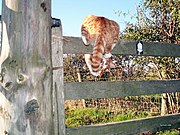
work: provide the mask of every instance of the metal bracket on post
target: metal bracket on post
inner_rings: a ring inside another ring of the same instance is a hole
[[[137,55],[142,55],[143,53],[143,42],[142,41],[138,41],[138,44],[137,42],[136,47]]]
[[[60,19],[54,18],[52,18],[51,21],[51,28],[56,27],[60,27],[61,23]]]

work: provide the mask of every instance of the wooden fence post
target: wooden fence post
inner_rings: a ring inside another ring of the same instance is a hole
[[[0,120],[5,122],[0,123],[0,127],[3,126],[3,131],[0,131],[1,135],[5,134],[14,135],[52,135],[55,133],[54,129],[55,123],[54,125],[53,114],[57,108],[53,107],[53,79],[52,70],[51,47],[51,0],[7,0],[3,0],[2,14],[3,30],[2,49],[4,46],[5,51],[4,56],[2,55],[4,51],[2,50],[0,58],[4,57],[1,74],[1,78],[0,91],[2,95],[0,100],[0,102],[2,98],[6,98],[7,106],[1,102],[0,107],[4,110],[6,118],[0,116]]]
[[[81,75],[79,68],[77,67],[76,71],[77,73],[78,78],[78,82],[82,82]],[[86,104],[85,99],[81,99],[83,108],[86,108]]]
[[[52,56],[53,74],[53,94],[54,116],[54,123],[55,125],[54,127],[55,133],[53,134],[58,135],[65,135],[65,120],[64,103],[64,81],[63,64],[63,42],[62,29],[62,25],[60,20],[59,19],[55,20],[59,22],[59,27],[52,28],[52,44],[51,42],[52,48]]]

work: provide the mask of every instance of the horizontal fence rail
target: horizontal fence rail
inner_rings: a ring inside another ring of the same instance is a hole
[[[153,42],[142,42],[143,44],[143,54],[141,55],[148,56],[165,56],[180,57],[180,45],[176,44],[165,43]],[[63,44],[63,48],[64,54],[81,54],[88,53],[92,52],[92,46],[88,46],[88,47],[84,45],[80,37],[72,37],[64,36],[63,39],[64,43]],[[131,41],[119,40],[118,44],[115,47],[112,52],[112,54],[130,55],[137,55],[136,47],[138,42],[139,41]]]
[[[104,82],[77,82],[65,83],[64,85],[65,99],[68,100],[81,99],[100,98],[110,98],[114,97],[131,96],[147,95],[152,94],[169,93],[176,92],[180,92],[180,80],[152,80],[150,81],[124,81]]]
[[[138,134],[144,132],[155,132],[161,130],[166,130],[174,128],[179,128],[180,126],[180,114],[175,114],[171,115],[163,116],[158,116],[150,118],[146,118],[134,120],[126,120],[128,121],[110,123],[99,125],[92,126],[88,126],[73,128],[68,128],[66,131],[66,135],[131,135]]]

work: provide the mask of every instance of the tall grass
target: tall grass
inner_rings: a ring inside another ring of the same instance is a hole
[[[137,112],[131,111],[127,113],[120,112],[116,113],[110,112],[108,110],[104,109],[96,109],[89,108],[85,109],[70,109],[66,110],[66,127],[74,127],[86,125],[99,124],[110,122],[116,122],[126,120],[142,118],[148,117],[152,116],[152,114],[147,112]]]
[[[97,124],[101,124],[109,122],[115,122],[127,120],[133,119],[144,118],[154,116],[154,113],[150,113],[145,111],[143,112],[139,112],[131,111],[124,113],[126,112],[119,112],[117,113],[111,112],[106,109],[97,109],[88,108],[84,109],[66,109],[65,114],[66,112],[66,127],[76,127],[80,126]],[[152,134],[156,135],[179,135],[180,133],[178,130],[174,129],[166,131],[162,131],[155,133]],[[152,135],[151,133],[148,135]]]

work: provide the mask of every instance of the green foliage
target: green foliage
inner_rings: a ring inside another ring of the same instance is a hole
[[[74,110],[70,109],[68,110],[66,110],[66,126],[69,127],[73,127],[87,125],[95,124],[100,123],[104,123],[108,121],[110,116],[110,113],[109,112],[105,110],[93,109],[78,109]]]
[[[123,35],[121,38],[131,40],[129,39],[138,40],[143,40],[154,41],[163,42],[176,43],[180,43],[180,12],[179,8],[180,2],[179,0],[145,0],[144,3],[140,4],[138,8],[137,9],[137,14],[136,19],[137,17],[137,22],[136,24],[128,23]]]
[[[157,132],[156,135],[179,135],[180,132],[178,130],[172,129],[173,130],[163,131]]]
[[[136,119],[140,118],[144,118],[152,116],[152,114],[148,112],[142,112],[130,111],[127,113],[119,113],[113,117],[111,117],[113,118],[109,120],[112,122],[115,122],[127,120]]]
[[[121,39],[130,40],[141,40],[146,41],[163,42],[176,43],[180,43],[180,12],[179,8],[180,2],[179,0],[144,0],[137,8],[137,14],[133,17],[137,19],[135,24],[128,22],[126,28],[123,33],[121,37]],[[171,57],[134,57],[133,60],[133,67],[134,65],[133,71],[134,69],[133,76],[132,78],[138,80],[146,79],[150,80],[155,79],[178,79],[180,76],[180,68],[179,66],[180,62],[175,63],[175,58]],[[148,66],[151,62],[154,66],[150,68],[149,66]],[[120,15],[123,12],[119,12]],[[150,70],[145,70],[145,69],[149,69]]]
[[[74,127],[86,125],[98,124],[103,123],[112,122],[116,122],[126,120],[142,118],[148,117],[152,116],[152,114],[147,112],[140,112],[130,111],[126,113],[121,112],[115,113],[109,111],[105,109],[93,109],[90,108],[86,109],[70,109],[66,110],[66,127]]]
[[[76,127],[80,126],[96,124],[100,124],[110,122],[116,122],[133,119],[144,118],[153,116],[155,114],[151,114],[150,112],[143,111],[145,112],[129,111],[126,113],[120,112],[116,113],[110,112],[106,109],[96,109],[88,108],[86,109],[67,109],[66,112],[66,127]],[[174,129],[171,130],[165,131],[163,131],[157,132],[156,135],[179,135],[179,131]]]
[[[145,0],[144,5],[145,8],[149,10],[149,12],[152,22],[151,24],[157,29],[159,29],[161,36],[162,39],[168,39],[165,41],[173,43],[178,43],[180,40],[179,41],[180,35],[180,30],[179,32],[180,26],[180,12],[179,8],[180,2],[179,0]]]

